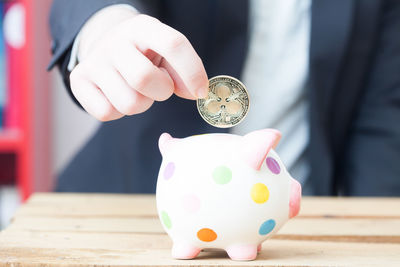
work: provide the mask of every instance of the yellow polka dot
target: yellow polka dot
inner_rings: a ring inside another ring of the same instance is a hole
[[[253,186],[251,190],[251,197],[253,201],[259,204],[265,203],[269,198],[269,191],[266,185],[262,183],[258,183],[254,185]]]

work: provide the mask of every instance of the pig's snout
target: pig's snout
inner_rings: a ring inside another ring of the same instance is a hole
[[[295,179],[291,179],[290,199],[289,204],[289,218],[293,218],[294,217],[299,213],[301,200],[301,187],[300,183],[296,180]]]

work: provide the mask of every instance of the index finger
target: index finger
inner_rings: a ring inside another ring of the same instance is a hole
[[[133,22],[132,27],[138,30],[133,30],[132,39],[142,53],[149,49],[153,50],[164,58],[167,62],[164,67],[169,65],[174,71],[167,70],[173,79],[178,91],[187,91],[196,98],[202,98],[206,96],[208,91],[208,78],[202,62],[200,58],[188,40],[183,34],[151,17],[142,15],[139,19],[135,17],[136,22]]]

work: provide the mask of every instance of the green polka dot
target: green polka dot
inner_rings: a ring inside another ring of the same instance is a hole
[[[226,184],[230,182],[232,178],[232,173],[230,169],[228,167],[224,166],[219,166],[215,168],[213,172],[213,177],[214,181],[218,184]]]
[[[166,228],[171,229],[172,225],[169,215],[164,211],[162,211],[161,214],[161,219]]]

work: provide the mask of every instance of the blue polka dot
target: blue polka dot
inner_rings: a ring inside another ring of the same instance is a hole
[[[259,234],[262,235],[266,235],[270,233],[274,228],[276,224],[275,220],[271,219],[266,221],[260,226],[259,230]]]

